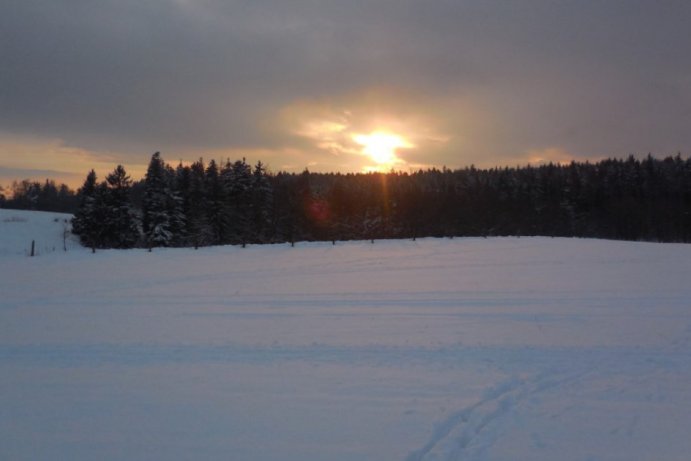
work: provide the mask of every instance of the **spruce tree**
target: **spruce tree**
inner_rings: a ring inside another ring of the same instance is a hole
[[[186,246],[192,244],[190,233],[189,219],[191,215],[192,204],[190,191],[191,183],[191,171],[190,167],[179,163],[174,172],[174,189],[180,200],[180,211],[184,219],[184,223],[182,227],[179,231],[179,236],[178,240],[180,245]]]
[[[189,208],[186,212],[186,232],[190,244],[196,247],[212,244],[213,236],[207,217],[206,169],[202,158],[190,165],[190,172],[188,198]]]
[[[251,237],[251,215],[252,185],[253,181],[251,168],[244,158],[231,163],[229,161],[224,169],[223,182],[227,197],[228,203],[229,229],[228,236],[230,242],[246,244]]]
[[[132,182],[122,165],[118,165],[114,171],[107,176],[106,181],[108,186],[106,194],[104,198],[107,212],[104,232],[105,244],[110,247],[117,248],[130,248],[136,245],[139,239],[139,230],[138,219],[131,206],[129,195]]]
[[[228,229],[229,220],[226,203],[226,194],[220,176],[219,170],[216,162],[212,159],[206,169],[205,176],[205,194],[206,216],[211,236],[211,244],[218,244],[225,243],[226,236]]]
[[[165,166],[158,151],[152,157],[149,164],[145,178],[145,185],[144,196],[142,204],[142,221],[145,241],[149,248],[161,246],[169,246],[173,240],[173,234],[171,230],[171,218],[168,212],[167,201],[167,190],[166,171]]]
[[[97,215],[97,177],[93,168],[88,174],[83,185],[78,192],[80,199],[79,205],[72,222],[72,232],[79,236],[81,243],[94,249],[101,244],[97,242],[102,224],[98,222]]]
[[[178,182],[175,169],[166,164],[165,167],[165,182],[166,186],[164,190],[165,194],[165,205],[169,217],[170,231],[172,234],[172,239],[169,245],[176,246],[181,246],[185,244],[185,240],[186,218],[184,210],[184,202],[181,193],[181,187]]]
[[[257,242],[264,243],[271,240],[271,221],[273,214],[273,190],[267,176],[265,167],[260,160],[255,166],[252,175],[250,208],[251,218],[251,228]]]

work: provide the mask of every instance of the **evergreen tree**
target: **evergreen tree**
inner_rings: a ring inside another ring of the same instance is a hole
[[[72,221],[72,232],[80,237],[80,241],[85,245],[94,249],[100,246],[100,237],[102,225],[98,220],[98,215],[101,214],[99,209],[99,198],[97,192],[97,177],[93,168],[88,174],[83,185],[79,191],[80,201],[79,206]]]
[[[184,210],[184,201],[181,192],[181,186],[178,182],[175,170],[170,165],[165,165],[165,178],[166,182],[165,195],[165,203],[167,212],[169,217],[170,231],[173,236],[170,245],[175,246],[180,246],[185,244],[186,240],[186,218]]]
[[[179,244],[185,246],[193,244],[190,234],[189,218],[191,215],[192,203],[190,194],[191,178],[191,168],[180,163],[179,163],[175,170],[174,177],[174,189],[180,200],[180,211],[184,219],[183,227],[178,231],[180,235],[178,239]]]
[[[271,219],[273,215],[272,204],[273,206],[273,190],[267,176],[266,168],[260,160],[255,166],[252,174],[250,207],[251,219],[251,228],[255,237],[254,240],[259,243],[265,243],[271,240]]]
[[[220,176],[219,170],[216,162],[212,159],[206,169],[205,174],[204,190],[205,192],[206,218],[211,236],[211,244],[218,244],[225,243],[226,234],[228,230],[229,220],[226,204],[226,194]]]
[[[222,171],[221,177],[227,201],[227,213],[228,219],[227,240],[232,243],[242,243],[243,245],[251,239],[251,228],[252,222],[251,215],[253,178],[251,168],[244,159],[231,163],[227,162]]]
[[[106,220],[103,224],[105,228],[103,232],[106,246],[116,248],[130,248],[136,245],[139,239],[139,230],[138,219],[130,204],[129,194],[132,182],[122,165],[118,165],[114,171],[106,177],[106,181],[108,186],[106,194],[104,198],[107,206],[107,213]]]
[[[189,208],[186,212],[186,233],[188,237],[189,243],[195,247],[209,245],[213,243],[213,234],[207,218],[207,210],[208,206],[206,188],[206,170],[203,160],[199,159],[190,166],[190,172],[188,198]]]
[[[144,237],[149,248],[161,246],[169,246],[173,241],[174,236],[172,232],[171,217],[168,210],[167,197],[168,194],[167,175],[164,163],[157,151],[152,157],[149,164],[145,178],[145,188],[143,201],[142,218]]]

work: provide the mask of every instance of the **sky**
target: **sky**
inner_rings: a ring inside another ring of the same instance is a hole
[[[152,153],[159,151],[168,163],[189,162],[201,158],[262,160],[273,172],[303,170],[353,172],[396,169],[406,171],[430,167],[509,166],[629,156],[691,154],[691,2],[658,0],[514,0],[146,0],[8,0],[0,8],[0,185],[22,178],[52,178],[78,187],[91,167],[102,177],[120,163],[136,178],[142,176]]]

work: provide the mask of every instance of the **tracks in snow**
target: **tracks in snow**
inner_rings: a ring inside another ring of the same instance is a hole
[[[502,418],[506,416],[525,399],[544,391],[561,386],[578,379],[586,373],[580,372],[567,375],[543,374],[531,379],[514,377],[487,391],[484,397],[479,401],[454,413],[436,426],[431,437],[423,447],[410,453],[405,461],[425,461],[440,460],[453,461],[473,459],[473,455],[479,454],[491,446],[500,435],[497,431],[490,430]]]

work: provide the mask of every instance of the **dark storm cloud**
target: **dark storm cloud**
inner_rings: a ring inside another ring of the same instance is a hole
[[[400,105],[417,104],[424,113],[434,113],[438,123],[449,136],[463,135],[464,147],[450,142],[432,161],[451,165],[478,162],[483,154],[501,163],[527,151],[558,147],[580,156],[615,155],[648,151],[667,153],[691,150],[691,27],[691,3],[666,1],[432,1],[394,0],[384,1],[262,0],[243,1],[23,0],[4,5],[0,17],[0,130],[17,134],[55,137],[85,148],[122,150],[168,146],[198,149],[299,147],[301,142],[273,122],[282,109],[297,100],[337,100],[375,88],[396,88],[411,98]]]

